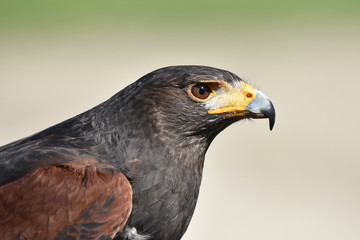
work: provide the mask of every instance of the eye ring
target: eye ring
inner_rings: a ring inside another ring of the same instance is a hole
[[[202,83],[199,83],[192,86],[190,91],[193,97],[194,97],[200,100],[204,100],[208,98],[211,95],[212,91],[210,87],[206,84]]]

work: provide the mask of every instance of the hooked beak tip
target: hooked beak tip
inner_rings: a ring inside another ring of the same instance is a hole
[[[266,110],[263,111],[263,114],[267,117],[269,118],[269,126],[271,132],[273,128],[275,123],[276,115],[275,109],[271,101],[269,101],[270,103],[270,108]]]

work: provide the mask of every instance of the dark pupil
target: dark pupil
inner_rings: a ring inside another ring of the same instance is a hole
[[[203,86],[199,86],[199,93],[200,95],[204,95],[207,91],[207,89]]]

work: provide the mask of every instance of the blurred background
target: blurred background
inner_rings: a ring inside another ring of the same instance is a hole
[[[48,1],[0,0],[0,145],[25,137],[80,113],[100,103],[148,72],[164,66],[184,64],[208,65],[232,71],[259,88],[273,101],[277,111],[277,121],[273,131],[269,132],[267,120],[245,121],[230,126],[216,138],[208,151],[198,205],[191,223],[183,239],[218,239],[277,240],[360,239],[360,129],[359,125],[360,51],[360,0],[305,0],[299,1],[273,0],[173,1],[158,0],[106,1]]]

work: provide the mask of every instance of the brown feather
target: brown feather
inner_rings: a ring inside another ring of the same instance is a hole
[[[82,165],[73,164],[67,165],[44,167],[39,168],[16,181],[8,184],[0,188],[0,239],[52,239],[56,237],[75,236],[81,236],[87,239],[94,239],[104,236],[114,237],[117,232],[124,226],[130,214],[132,206],[132,190],[130,184],[124,175],[95,165]]]

